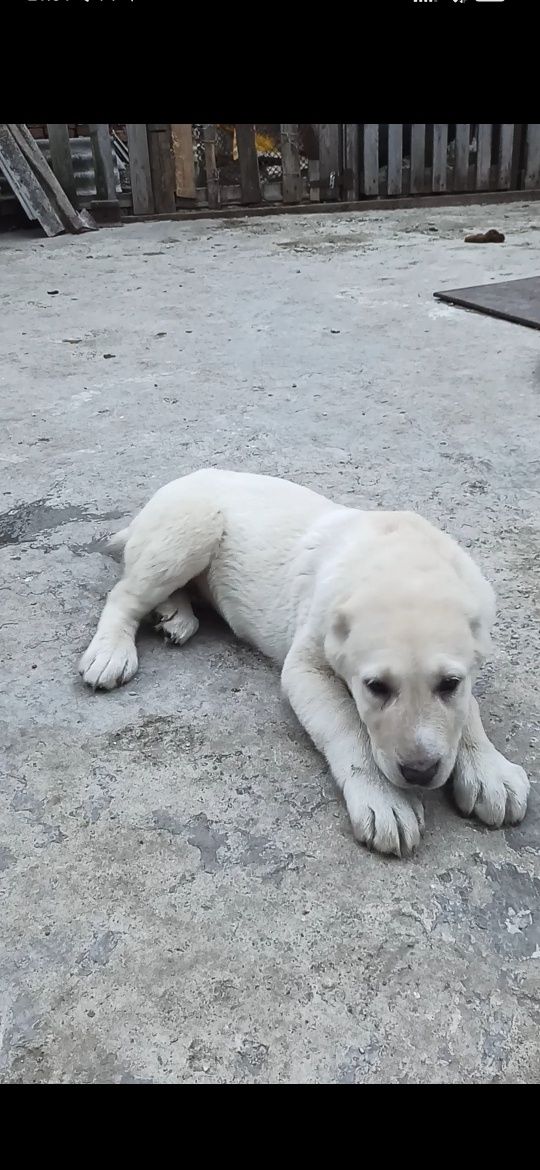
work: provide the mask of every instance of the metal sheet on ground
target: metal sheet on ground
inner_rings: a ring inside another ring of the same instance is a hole
[[[540,329],[540,276],[476,286],[435,292],[434,297],[443,301],[533,328]]]

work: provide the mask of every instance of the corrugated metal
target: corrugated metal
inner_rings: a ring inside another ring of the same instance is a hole
[[[96,193],[93,158],[90,137],[85,137],[70,138],[70,143],[77,193],[84,203],[96,197]],[[116,183],[116,189],[119,196],[125,190],[129,190],[129,179],[126,166],[118,159],[114,146],[114,140],[111,140],[113,147],[114,170]],[[35,139],[46,159],[50,163],[49,139]],[[11,190],[4,179],[0,176],[0,195],[11,195]]]

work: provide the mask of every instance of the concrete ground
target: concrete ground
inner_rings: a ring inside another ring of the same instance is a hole
[[[532,330],[435,303],[432,290],[537,274],[540,268],[538,204],[143,225],[48,241],[29,235],[0,236],[0,470],[3,803],[0,824],[2,1083],[323,1083],[328,1084],[539,1083],[540,815],[534,784],[529,816],[521,827],[493,833],[458,817],[442,792],[427,801],[427,836],[413,861],[383,860],[356,845],[327,771],[281,698],[276,670],[211,619],[186,649],[168,648],[151,632],[142,635],[140,675],[121,692],[96,696],[83,688],[75,668],[119,568],[100,554],[103,540],[163,482],[202,465],[219,465],[288,476],[345,502],[418,509],[475,549],[499,593],[495,655],[478,688],[485,720],[496,745],[536,776],[538,764],[540,335]],[[506,232],[504,245],[464,245],[466,231],[494,226]]]

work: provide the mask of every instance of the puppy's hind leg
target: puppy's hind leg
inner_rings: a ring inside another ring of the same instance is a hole
[[[136,672],[138,664],[135,637],[140,621],[207,568],[223,532],[223,521],[219,511],[203,501],[190,499],[177,502],[170,514],[164,514],[162,507],[157,515],[152,501],[132,523],[125,548],[125,573],[109,594],[94,637],[80,661],[79,672],[87,684],[94,688],[110,690],[127,682]]]
[[[184,590],[178,590],[167,599],[156,606],[155,613],[158,620],[155,626],[156,630],[162,632],[167,640],[178,645],[182,645],[190,639],[197,631],[199,627],[199,622],[193,611],[188,595]]]

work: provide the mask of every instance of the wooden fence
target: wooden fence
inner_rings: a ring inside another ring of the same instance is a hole
[[[270,127],[243,124],[230,127],[214,125],[161,127],[163,156],[168,131],[172,161],[166,193],[152,178],[152,160],[144,149],[145,134],[150,143],[159,128],[150,126],[127,127],[132,176],[133,210],[137,216],[188,205],[216,209],[229,205],[300,204],[304,202],[343,202],[434,195],[533,190],[540,189],[540,124],[320,124],[314,127],[288,123]],[[135,147],[138,140],[143,140],[143,154]]]
[[[97,198],[103,205],[116,203],[123,214],[136,216],[169,215],[185,208],[216,209],[236,206],[295,205],[340,202],[345,203],[405,198],[421,201],[425,196],[472,195],[488,192],[540,191],[540,124],[279,124],[271,126],[204,124],[136,124],[82,127],[55,124],[47,126],[47,141],[43,143],[59,181],[74,203],[85,204],[84,192],[76,191],[72,161],[74,133],[90,136]],[[33,128],[38,141],[46,127]],[[113,177],[120,172],[122,177],[121,190]]]

